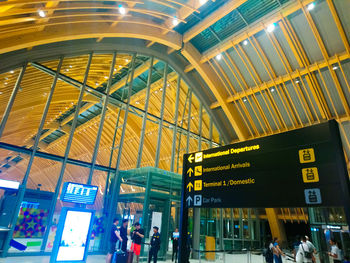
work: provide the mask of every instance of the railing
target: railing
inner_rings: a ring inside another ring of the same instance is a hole
[[[191,260],[191,262],[195,262],[198,260],[199,263],[205,262],[209,262],[236,263],[234,262],[241,263],[253,263],[260,262],[264,263],[265,261],[264,256],[262,250],[253,250],[244,249],[240,250],[193,250],[192,253],[194,253],[194,257],[198,256],[197,259]],[[211,255],[211,259],[207,259],[206,254],[207,253],[215,253],[214,258],[213,260],[213,255]]]

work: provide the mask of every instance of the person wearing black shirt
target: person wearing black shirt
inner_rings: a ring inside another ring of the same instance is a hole
[[[133,225],[135,226],[135,230],[132,232],[131,236],[132,242],[131,249],[134,253],[136,255],[137,263],[139,262],[139,258],[141,250],[141,242],[143,237],[144,239],[144,231],[141,227],[140,223],[137,222]]]
[[[150,246],[149,254],[148,263],[150,263],[153,256],[153,262],[156,263],[157,263],[157,258],[158,252],[160,248],[160,242],[161,244],[160,235],[158,232],[159,228],[156,226],[154,226],[153,229],[154,234],[153,235],[151,239],[151,244],[150,242],[151,248]]]
[[[110,235],[110,240],[108,249],[108,253],[106,259],[106,263],[111,263],[111,260],[114,253],[116,249],[116,244],[119,239],[121,243],[122,241],[122,239],[120,235],[117,227],[119,223],[119,221],[116,217],[113,221],[112,227]]]
[[[122,240],[120,241],[122,242],[121,249],[124,253],[125,252],[127,251],[127,242],[128,240],[127,233],[128,219],[123,219],[121,228],[120,229],[120,236]]]
[[[172,235],[173,248],[172,255],[172,260],[173,262],[175,257],[175,262],[177,262],[178,252],[179,245],[179,241],[180,233],[178,232],[178,228],[176,228]]]

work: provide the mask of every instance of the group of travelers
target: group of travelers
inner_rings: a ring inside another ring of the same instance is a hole
[[[145,234],[139,222],[136,222],[130,232],[131,242],[132,240],[131,246],[129,251],[127,251],[128,237],[128,219],[123,219],[120,228],[119,225],[119,219],[115,218],[113,221],[108,249],[108,253],[106,259],[106,263],[126,263],[126,262],[131,263],[133,262],[133,256],[136,255],[136,262],[139,263],[139,256],[140,258],[142,240]],[[150,263],[153,258],[153,263],[157,263],[157,259],[158,253],[160,246],[161,241],[158,227],[154,225],[153,230],[153,234],[150,240],[150,246],[148,259],[148,263]],[[125,258],[125,262],[117,262],[113,262],[114,257],[113,255],[118,251],[120,251],[126,255],[123,259]]]
[[[301,263],[316,263],[316,259],[315,256],[317,252],[316,248],[310,240],[308,236],[302,236],[301,238],[297,237],[295,242],[293,244],[293,258],[294,262]],[[280,247],[278,238],[274,238],[271,242],[269,242],[266,248],[265,255],[265,259],[266,263],[282,263],[282,257],[287,257]],[[350,263],[349,259],[347,257],[343,257],[342,252],[338,243],[334,239],[330,239],[329,243],[330,245],[330,250],[327,254],[333,259],[333,263]]]

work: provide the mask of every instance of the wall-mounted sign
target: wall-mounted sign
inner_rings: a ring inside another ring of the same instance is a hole
[[[15,181],[0,179],[0,188],[5,189],[18,190],[19,188],[20,183],[16,181]]]
[[[79,203],[84,204],[90,205],[94,204],[98,190],[97,186],[81,184],[77,183],[69,182],[65,182],[63,185],[61,196],[61,200],[65,202]]]
[[[348,189],[348,176],[344,166],[344,157],[338,128],[335,120],[325,123],[284,133],[208,150],[184,155],[183,186],[185,192],[183,203],[188,207],[292,207],[315,206],[343,206],[344,198],[341,198]]]

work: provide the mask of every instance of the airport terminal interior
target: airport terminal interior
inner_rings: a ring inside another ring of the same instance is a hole
[[[306,235],[316,248],[312,263],[350,262],[350,198],[349,194],[350,146],[350,0],[0,0],[0,263],[105,262],[110,248],[114,217],[119,219],[118,229],[125,219],[128,236],[126,257],[134,245],[130,238],[138,222],[144,231],[140,251],[140,262],[146,262],[154,251],[154,225],[160,229],[158,261],[170,263],[175,249],[174,239],[180,239],[178,262],[268,263],[267,254],[280,246],[283,262],[293,262],[301,237]],[[338,262],[331,252],[335,245],[339,251]],[[177,227],[181,234],[174,233]]]

